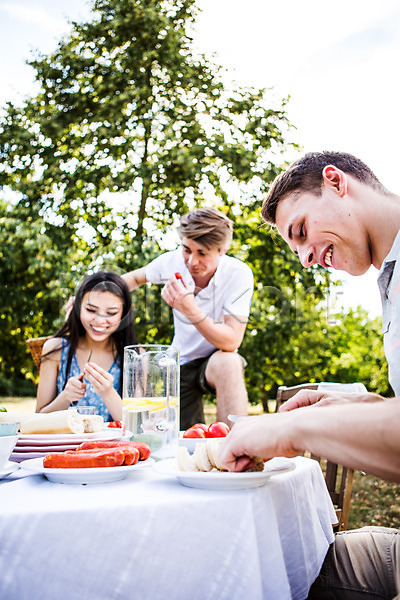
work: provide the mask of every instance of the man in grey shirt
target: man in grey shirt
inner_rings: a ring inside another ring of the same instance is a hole
[[[396,395],[400,395],[400,269],[397,259],[400,251],[400,197],[386,190],[373,173],[363,162],[348,154],[332,152],[307,154],[292,165],[274,181],[262,208],[263,219],[275,226],[305,268],[318,264],[324,267],[347,271],[350,275],[362,275],[373,265],[380,270],[378,281],[382,297],[384,341],[391,385]],[[306,451],[325,457],[332,461],[396,482],[400,482],[400,438],[399,434],[400,398],[385,399],[376,394],[303,390],[281,406],[279,414],[240,419],[224,442],[219,459],[232,471],[242,471],[250,466],[254,455],[267,460],[275,456],[295,456]],[[309,599],[349,600],[387,598],[400,599],[400,530],[375,527],[365,527],[358,530],[339,532],[329,550],[319,575],[310,590]]]

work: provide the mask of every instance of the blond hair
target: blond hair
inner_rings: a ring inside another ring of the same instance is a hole
[[[179,226],[177,230],[181,239],[186,237],[195,241],[208,249],[215,248],[219,250],[223,250],[228,248],[232,240],[233,230],[233,222],[221,212],[215,209],[204,208],[195,210],[182,216]]]

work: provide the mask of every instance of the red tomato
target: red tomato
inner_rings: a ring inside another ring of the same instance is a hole
[[[119,421],[108,422],[108,427],[113,428],[122,428],[122,423],[123,422]]]
[[[230,430],[228,426],[225,423],[221,422],[215,422],[211,424],[210,424],[208,428],[208,436],[211,437],[223,437],[227,436]]]
[[[191,427],[198,428],[199,428],[203,430],[205,434],[205,437],[208,437],[208,426],[206,424],[202,423],[197,423]]]
[[[185,431],[183,434],[183,438],[204,438],[206,437],[205,432],[201,428],[193,426]]]
[[[182,279],[182,275],[178,272],[176,272],[175,275],[175,277],[177,280]]]

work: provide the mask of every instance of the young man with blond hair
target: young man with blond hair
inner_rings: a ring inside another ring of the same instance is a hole
[[[380,270],[378,280],[382,298],[385,351],[389,365],[390,383],[397,397],[400,392],[400,197],[388,191],[364,163],[350,154],[334,152],[309,153],[292,165],[274,181],[263,204],[262,213],[263,219],[276,226],[279,232],[306,268],[318,264],[326,268],[343,270],[353,275],[362,275],[373,265]],[[349,467],[400,483],[400,398],[385,399],[376,394],[338,393],[303,390],[281,406],[279,414],[243,419],[236,424],[224,443],[220,459],[231,471],[240,471],[248,466],[253,455],[267,460],[275,456],[293,457],[308,451]],[[339,532],[329,550],[319,575],[311,588],[309,599],[368,600],[400,598],[400,530],[376,527],[365,527],[358,530]]]
[[[228,413],[247,415],[248,401],[244,378],[244,360],[237,352],[244,335],[250,310],[253,287],[253,273],[247,264],[226,254],[231,243],[233,231],[232,222],[219,210],[203,208],[183,215],[178,230],[182,248],[162,254],[147,265],[124,275],[129,288],[133,290],[147,282],[164,285],[161,295],[167,304],[172,307],[174,319],[174,336],[172,343],[180,348],[181,374],[181,429],[185,429],[198,422],[204,422],[202,395],[206,393],[216,393],[217,419],[229,424]]]

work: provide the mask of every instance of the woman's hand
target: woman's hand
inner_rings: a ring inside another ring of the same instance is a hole
[[[112,375],[93,362],[89,362],[85,364],[83,374],[85,378],[93,385],[95,392],[103,398],[109,394],[113,389],[113,381],[114,379]]]
[[[84,368],[84,377],[92,384],[95,391],[103,400],[114,421],[118,421],[122,420],[122,400],[120,396],[113,386],[114,379],[112,375],[103,369],[97,364],[93,362],[87,362]]]
[[[69,405],[79,402],[83,397],[86,391],[86,384],[83,380],[83,374],[78,376],[70,377],[67,382],[63,392],[64,399],[67,400]]]

